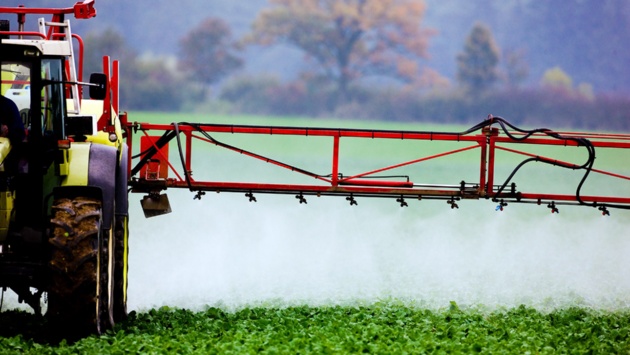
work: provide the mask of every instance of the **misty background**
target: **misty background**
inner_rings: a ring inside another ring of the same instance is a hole
[[[252,26],[264,11],[274,8],[273,4],[265,0],[233,1],[152,1],[100,0],[96,2],[97,18],[85,21],[73,21],[73,30],[86,38],[86,74],[100,70],[100,57],[106,53],[122,61],[122,108],[128,110],[264,115],[458,123],[476,122],[490,114],[502,116],[519,125],[623,131],[630,131],[630,49],[630,3],[624,0],[606,0],[498,1],[427,0],[414,2],[425,5],[417,25],[428,32],[425,55],[411,59],[425,75],[422,85],[412,85],[391,75],[365,75],[352,82],[347,91],[341,94],[306,52],[287,41],[266,45],[244,41],[258,32]],[[460,76],[459,57],[465,54],[474,26],[481,26],[490,45],[486,82],[472,90]],[[189,36],[195,50],[219,50],[228,56],[233,55],[238,63],[227,69],[206,61],[205,72],[191,69],[182,43]],[[206,36],[194,36],[208,18],[226,25],[226,32],[216,31],[220,44],[214,49],[208,49]],[[28,0],[28,6],[71,6],[73,2],[56,0]],[[4,5],[18,5],[23,0],[7,0]]]
[[[590,83],[596,92],[630,94],[630,49],[626,47],[630,40],[630,3],[624,0],[555,0],[540,2],[528,0],[509,1],[485,0],[468,1],[458,0],[425,0],[427,10],[421,25],[438,31],[429,41],[429,58],[423,63],[455,82],[456,63],[455,57],[462,51],[466,38],[474,24],[479,21],[488,24],[500,49],[522,51],[529,68],[526,85],[537,85],[546,70],[558,66],[568,73],[575,83]],[[237,39],[251,31],[251,25],[258,13],[268,5],[268,0],[228,1],[209,1],[183,0],[176,3],[165,0],[148,1],[96,0],[98,14],[96,19],[85,21],[74,26],[83,33],[113,28],[121,32],[129,45],[141,54],[164,56],[178,56],[178,42],[189,31],[207,17],[217,17],[227,21]],[[259,48],[246,54],[244,71],[252,74],[275,73],[286,79],[294,78],[302,66],[303,54],[293,48]],[[39,3],[71,3],[58,1],[29,1],[29,5]]]

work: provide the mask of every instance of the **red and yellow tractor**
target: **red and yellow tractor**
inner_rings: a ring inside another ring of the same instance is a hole
[[[3,110],[2,126],[10,132],[0,138],[0,246],[0,286],[11,289],[37,312],[41,312],[42,294],[47,293],[47,314],[52,321],[74,328],[67,332],[102,332],[126,315],[128,219],[127,206],[127,155],[118,108],[117,63],[110,67],[108,59],[104,58],[104,72],[92,75],[89,82],[84,82],[81,73],[83,45],[81,39],[72,32],[68,15],[85,19],[95,16],[92,0],[61,9],[0,8],[0,13],[16,15],[18,28],[12,31],[10,20],[2,20],[0,51],[3,105],[14,107]],[[51,16],[50,20],[38,19],[38,31],[25,31],[26,18],[35,14]],[[88,88],[90,99],[82,99],[83,88]],[[19,112],[16,118],[11,112]]]

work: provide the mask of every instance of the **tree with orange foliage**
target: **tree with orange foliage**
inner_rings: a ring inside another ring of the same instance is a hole
[[[433,32],[420,26],[426,7],[422,0],[270,0],[271,7],[260,12],[254,23],[251,38],[255,43],[266,45],[282,43],[296,47],[305,52],[308,58],[316,63],[318,72],[335,83],[341,96],[346,97],[348,87],[351,82],[364,76],[377,75],[392,77],[408,82],[416,81],[419,77],[418,60],[427,57],[428,41]]]

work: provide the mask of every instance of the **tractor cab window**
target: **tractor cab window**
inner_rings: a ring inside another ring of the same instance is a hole
[[[31,95],[30,91],[31,83],[31,67],[30,63],[17,61],[2,61],[1,66],[1,77],[0,94],[6,98],[10,99],[17,106],[23,125],[26,129],[30,129],[30,119]]]
[[[43,59],[41,71],[43,85],[42,96],[42,134],[46,137],[52,137],[58,139],[62,139],[64,135],[63,117],[65,113],[65,105],[63,79],[64,81],[62,59]]]

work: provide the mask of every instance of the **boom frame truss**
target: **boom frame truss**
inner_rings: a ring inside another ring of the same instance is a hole
[[[303,203],[305,195],[328,196],[344,196],[353,206],[356,197],[374,197],[395,198],[403,207],[407,206],[406,199],[446,199],[453,209],[458,207],[457,202],[462,199],[490,199],[498,203],[497,209],[503,209],[509,202],[545,204],[554,212],[558,212],[557,205],[584,205],[598,208],[604,214],[609,214],[608,208],[630,209],[630,196],[581,195],[582,185],[590,173],[603,174],[621,181],[630,179],[629,175],[594,168],[595,149],[630,149],[630,135],[565,132],[557,132],[546,129],[526,131],[512,125],[500,117],[489,116],[486,120],[464,132],[446,132],[290,127],[280,126],[178,123],[167,124],[129,123],[126,127],[129,161],[130,191],[154,195],[169,188],[181,188],[196,192],[196,198],[200,198],[206,191],[244,193],[254,202],[254,193],[293,194]],[[309,184],[215,181],[197,180],[192,177],[193,166],[193,141],[205,142],[312,178],[318,183]],[[340,142],[348,138],[362,138],[374,141],[391,140],[444,141],[471,143],[463,147],[417,158],[346,176],[339,173],[340,151]],[[306,137],[330,137],[332,141],[332,155],[330,163],[330,174],[320,175],[298,167],[255,152],[224,143],[212,137],[213,133],[227,133],[237,135],[299,136]],[[431,184],[415,184],[407,178],[394,180],[378,178],[378,174],[399,168],[477,149],[479,150],[478,182],[462,182],[453,185]],[[513,176],[520,167],[531,160],[574,170],[584,170],[584,177],[573,194],[526,192],[517,190],[514,183],[510,183]],[[542,146],[584,146],[588,151],[588,161],[580,165],[507,147],[512,144]],[[496,154],[500,151],[523,155],[525,159],[502,184],[496,185]],[[168,169],[175,177],[139,175],[153,161],[168,165]],[[133,135],[139,132],[145,137],[152,137],[150,145],[140,154],[132,155]],[[179,165],[170,160],[164,150],[172,139],[177,141]],[[132,159],[138,159],[136,164],[132,168]],[[154,132],[163,133],[159,137]]]

